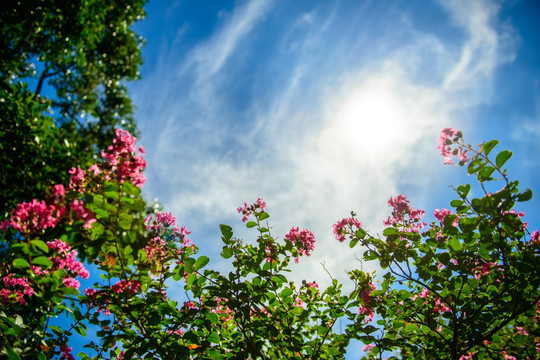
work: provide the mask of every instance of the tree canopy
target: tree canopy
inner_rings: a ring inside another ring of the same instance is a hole
[[[141,48],[144,40],[131,29],[134,22],[144,17],[144,0],[123,0],[111,2],[86,0],[64,1],[31,0],[27,1],[6,0],[0,6],[0,32],[0,138],[0,204],[4,210],[0,216],[19,202],[43,196],[46,187],[67,180],[66,170],[73,166],[89,166],[95,153],[103,148],[113,136],[115,127],[121,127],[137,134],[131,100],[128,96],[125,82],[139,78],[139,67],[142,63]]]

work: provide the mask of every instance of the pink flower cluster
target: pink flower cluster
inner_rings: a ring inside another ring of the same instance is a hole
[[[346,234],[354,233],[355,229],[353,227],[357,230],[361,228],[362,224],[357,219],[353,218],[344,218],[335,224],[333,224],[333,232],[337,241],[343,242],[346,238]]]
[[[445,218],[449,215],[451,215],[453,214],[452,210],[451,210],[444,208],[442,210],[438,209],[435,210],[434,213],[435,218],[441,222],[442,223],[444,223]],[[457,216],[452,225],[455,227],[458,225],[459,216]]]
[[[111,171],[116,173],[120,182],[130,181],[135,185],[141,188],[146,180],[142,173],[146,167],[146,162],[142,156],[145,152],[143,147],[139,147],[137,151],[135,149],[136,138],[132,136],[129,132],[121,129],[116,129],[116,138],[113,139],[113,144],[101,152],[102,157],[107,160],[111,166]],[[105,169],[101,168],[102,172]]]
[[[266,207],[266,204],[263,199],[259,197],[255,203],[251,205],[244,203],[244,205],[237,208],[238,213],[240,213],[243,215],[241,219],[244,222],[246,222],[251,214],[255,214],[257,212],[259,213],[264,211]]]
[[[137,280],[131,280],[129,281],[125,280],[121,280],[112,286],[112,291],[115,293],[120,293],[135,294],[141,287],[141,283]]]
[[[441,302],[441,301],[438,296],[435,296],[434,300],[434,304],[433,311],[439,314],[442,312],[450,312],[451,310],[445,303]],[[428,299],[431,293],[428,289],[423,289],[418,295],[414,295],[412,298],[413,301],[418,298]],[[427,300],[423,303],[427,305]]]
[[[24,277],[15,277],[14,274],[8,274],[7,276],[3,277],[2,281],[4,288],[0,289],[0,304],[4,305],[13,302],[17,302],[22,305],[25,305],[26,303],[24,296],[29,297],[33,295],[34,291],[30,284],[28,279]]]
[[[366,324],[372,321],[373,317],[374,317],[374,313],[373,309],[365,306],[360,306],[358,310],[358,314],[366,315],[364,322]]]
[[[474,274],[476,279],[480,279],[482,275],[485,275],[490,273],[493,268],[497,268],[499,264],[495,263],[486,262],[474,269]]]
[[[79,219],[84,221],[85,222],[84,227],[89,229],[96,220],[92,211],[86,208],[85,209],[84,203],[83,201],[76,199],[70,203],[70,207],[72,211]]]
[[[382,222],[386,226],[395,226],[393,227],[403,226],[404,231],[417,233],[428,224],[422,221],[421,221],[425,213],[425,210],[415,209],[409,206],[409,202],[404,195],[399,195],[395,197],[391,197],[388,201],[388,206],[393,208],[392,216]]]
[[[444,128],[440,134],[439,143],[437,146],[437,148],[444,157],[444,164],[453,164],[452,156],[458,157],[461,165],[465,164],[469,159],[468,153],[465,149],[463,145],[457,143],[462,137],[461,132],[456,130],[452,128]],[[458,144],[458,148],[453,149],[450,147],[454,144]]]
[[[77,260],[77,250],[71,250],[71,247],[66,243],[59,239],[54,239],[56,240],[47,242],[49,249],[57,251],[57,255],[49,258],[53,262],[52,271],[63,269],[66,271],[66,275],[63,280],[63,285],[77,289],[81,286],[80,285],[79,281],[74,278],[80,276],[85,279],[89,278],[89,273],[85,268],[83,264]]]
[[[536,230],[531,234],[531,238],[527,244],[529,245],[534,244],[536,244],[540,242],[540,232],[537,230]]]
[[[5,231],[10,226],[24,234],[29,234],[39,232],[48,228],[54,228],[59,222],[65,211],[64,207],[53,204],[49,204],[44,201],[38,201],[35,199],[30,202],[25,202],[18,204],[16,208],[11,213],[9,218],[1,222],[0,223],[0,229]]]
[[[367,344],[369,345],[365,345],[362,349],[362,351],[367,352],[371,352],[372,350],[375,346],[374,344]]]
[[[108,306],[108,305],[110,303],[110,299],[105,299],[100,302],[104,302],[102,304],[98,304],[98,295],[104,293],[101,291],[95,291],[97,290],[90,288],[88,288],[84,290],[85,295],[88,297],[87,303],[90,308],[98,306],[97,312],[100,313],[100,312],[107,316],[112,314],[111,313]]]
[[[296,247],[300,255],[310,256],[310,251],[314,250],[315,244],[315,238],[313,234],[309,230],[305,229],[300,231],[298,227],[292,227],[289,233],[285,235],[285,239],[291,243]],[[295,258],[295,262],[298,262],[298,258]]]
[[[71,175],[68,187],[69,190],[82,191],[84,184],[84,182],[85,174],[83,169],[73,167],[67,172]]]
[[[363,290],[360,294],[363,303],[364,304],[359,307],[358,312],[359,314],[366,315],[366,317],[364,321],[366,324],[372,321],[372,320],[374,316],[374,312],[372,308],[371,309],[370,304],[372,300],[371,294],[376,288],[375,284],[370,283],[367,288]]]
[[[72,348],[67,346],[68,345],[63,345],[59,347],[62,353],[62,355],[61,359],[71,360],[75,360],[73,355],[71,354]]]
[[[167,261],[182,253],[183,249],[175,249],[168,243],[178,240],[181,242],[183,247],[195,247],[187,236],[191,233],[185,226],[180,228],[176,223],[176,218],[170,213],[156,213],[155,218],[150,215],[145,219],[147,230],[158,234],[154,238],[149,241],[147,246],[143,249],[146,253],[148,259],[151,263],[151,273],[158,276],[162,271]]]

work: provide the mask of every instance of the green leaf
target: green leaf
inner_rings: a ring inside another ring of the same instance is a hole
[[[452,207],[456,208],[463,205],[463,200],[455,199],[457,200],[452,200],[450,203],[450,204]]]
[[[528,188],[526,190],[518,195],[517,200],[521,202],[529,201],[532,198],[533,194],[532,190]]]
[[[108,198],[115,200],[118,200],[118,193],[115,189],[115,191],[109,191],[105,192],[105,196]]]
[[[198,270],[202,268],[206,265],[207,265],[210,259],[209,258],[205,256],[200,256],[196,261],[194,267]]]
[[[497,155],[496,160],[496,164],[499,169],[501,169],[504,164],[505,164],[507,160],[511,158],[512,154],[512,152],[507,150],[503,150]]]
[[[413,332],[418,330],[419,329],[417,325],[415,324],[410,323],[408,324],[404,327],[404,330],[407,332]]]
[[[484,160],[480,158],[477,158],[470,163],[468,167],[468,174],[473,174],[481,170],[485,165],[486,164]]]
[[[491,140],[483,145],[481,149],[481,152],[482,150],[487,157],[491,151],[499,142],[498,140]]]
[[[287,282],[287,280],[285,276],[281,274],[279,274],[277,275],[272,277],[272,281],[279,285],[283,283]]]
[[[220,342],[219,336],[218,336],[217,332],[212,332],[209,336],[207,340],[211,343],[212,343],[216,344]]]
[[[132,215],[129,214],[125,212],[121,212],[123,213],[120,213],[118,223],[121,228],[125,230],[128,230],[131,226],[133,219]]]
[[[293,293],[293,290],[289,288],[286,288],[282,290],[280,294],[282,298],[286,298],[290,297]]]
[[[467,196],[470,190],[471,186],[472,185],[468,184],[466,185],[462,185],[458,186],[457,191],[458,195],[463,199],[465,199]]]
[[[193,274],[188,275],[186,282],[187,284],[191,286],[197,279],[197,275],[195,273],[191,273]]]
[[[232,238],[233,234],[232,229],[230,226],[222,224],[219,225],[222,234],[223,236],[223,240],[230,241]]]
[[[227,259],[233,256],[233,249],[229,248],[230,247],[224,246],[222,252],[221,251],[221,256],[223,259]]]
[[[8,357],[9,360],[19,360],[21,359],[19,355],[14,351],[13,350],[11,347],[7,347],[7,351]]]
[[[253,221],[250,221],[246,223],[246,227],[248,228],[252,228],[258,225],[257,224],[257,223]]]
[[[454,252],[456,252],[460,250],[461,248],[461,244],[459,240],[460,239],[454,238],[456,237],[451,237],[448,242],[450,247],[451,247]]]
[[[46,266],[46,267],[50,267],[52,266],[52,262],[50,261],[48,257],[44,256],[39,256],[41,257],[37,257],[32,260],[32,264]]]
[[[264,212],[261,212],[259,215],[259,220],[261,221],[266,219],[270,217],[268,213]]]
[[[24,259],[20,258],[18,258],[13,261],[13,266],[17,268],[26,268],[30,267],[30,265],[28,261]]]
[[[493,179],[492,178],[491,176],[495,170],[495,168],[491,166],[485,166],[479,171],[478,176],[479,181],[482,182],[489,180]]]
[[[49,249],[47,245],[44,241],[40,240],[31,240],[30,243],[33,246],[39,249],[45,253],[49,253]]]
[[[399,232],[396,228],[392,227],[388,227],[383,230],[383,234],[384,236],[388,236],[394,234],[399,234]]]

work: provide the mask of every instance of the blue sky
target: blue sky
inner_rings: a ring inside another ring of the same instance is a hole
[[[442,127],[460,128],[472,144],[495,138],[501,140],[500,148],[514,151],[509,175],[537,193],[540,189],[538,155],[540,151],[540,33],[539,28],[540,2],[531,0],[369,1],[250,1],[150,1],[146,7],[148,17],[135,27],[146,39],[142,80],[129,84],[148,160],[146,191],[148,198],[158,198],[166,210],[174,213],[180,223],[193,231],[192,238],[217,268],[228,268],[218,257],[221,246],[218,224],[227,222],[247,241],[256,234],[245,231],[235,209],[244,202],[254,202],[260,195],[267,201],[274,236],[284,237],[292,225],[310,229],[317,238],[316,251],[293,269],[292,278],[328,282],[321,261],[336,277],[345,280],[344,270],[362,266],[366,271],[377,267],[357,262],[361,250],[352,251],[332,238],[331,225],[354,210],[367,229],[374,233],[382,231],[382,220],[390,214],[387,199],[403,192],[415,207],[425,209],[430,221],[435,208],[448,207],[455,194],[449,187],[472,181],[461,167],[445,166],[435,147]],[[532,231],[540,226],[539,196],[523,206]]]

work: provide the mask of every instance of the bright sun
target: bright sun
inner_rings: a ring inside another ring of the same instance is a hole
[[[388,148],[390,144],[398,140],[403,131],[404,117],[404,107],[395,94],[388,89],[371,87],[368,91],[364,90],[353,93],[348,98],[338,112],[336,119],[345,132],[348,144],[352,151],[367,152],[372,155],[376,155]]]

